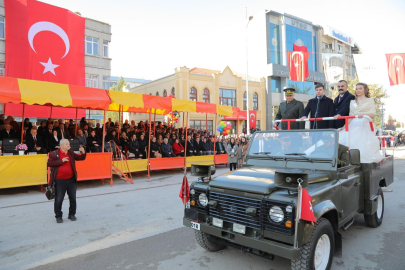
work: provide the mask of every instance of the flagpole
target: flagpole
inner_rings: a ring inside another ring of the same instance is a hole
[[[298,194],[296,212],[295,225],[294,244],[294,248],[298,249],[298,242],[297,238],[299,221],[301,216],[302,196],[302,188],[301,183],[303,182],[301,178],[299,178],[298,181]]]

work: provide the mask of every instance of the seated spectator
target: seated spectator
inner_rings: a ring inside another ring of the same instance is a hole
[[[184,134],[181,134],[180,137],[180,142],[182,145],[184,149],[185,146],[185,138]]]
[[[187,149],[186,149],[187,151],[186,156],[194,156],[196,151],[195,152],[194,145],[194,144],[192,140],[190,139],[192,139],[191,134],[189,135],[187,135]]]
[[[24,121],[24,137],[25,139],[27,135],[31,133],[30,132],[32,127],[31,121],[30,123],[29,118],[25,118]],[[20,129],[20,131],[22,127],[21,125]]]
[[[218,138],[217,142],[216,143],[216,154],[226,154],[225,146],[224,145],[220,139]]]
[[[11,130],[12,126],[9,124],[5,124],[5,129],[0,131],[0,140],[3,140],[11,138],[17,138],[17,136],[16,132],[12,129]]]
[[[35,152],[39,154],[47,154],[47,150],[46,149],[43,145],[43,138],[42,140],[41,136],[37,135],[37,127],[35,126],[30,129],[30,134],[27,134],[26,139],[26,144],[28,149],[27,152]]]
[[[184,148],[182,144],[181,144],[179,139],[177,138],[176,137],[175,141],[172,146],[173,150],[173,153],[177,156],[184,157]]]
[[[152,137],[150,148],[151,149],[150,153],[150,157],[153,158],[162,158],[162,154],[160,154],[160,147],[156,140],[156,137]]]
[[[122,148],[124,153],[127,154],[129,149],[129,140],[127,136],[126,137],[126,132],[122,132],[121,135],[120,140],[120,144]]]
[[[173,133],[169,139],[169,144],[172,145],[173,145],[174,142],[175,144],[176,139],[176,135],[174,134]]]
[[[91,152],[95,153],[97,152],[101,152],[102,149],[101,148],[98,136],[95,133],[95,131],[91,131],[90,135],[87,139],[87,145]]]
[[[58,135],[60,139],[68,139],[70,138],[68,133],[66,129],[65,131],[65,125],[61,124],[59,126]]]
[[[211,154],[214,154],[214,138],[213,136],[209,136],[209,141],[207,143],[209,151],[211,151]]]
[[[203,148],[201,143],[200,138],[199,136],[196,136],[194,143],[195,154],[196,156],[200,156],[203,155]]]
[[[58,149],[59,149],[59,145],[60,137],[58,137],[58,132],[57,130],[53,130],[52,133],[52,135],[47,137],[47,144],[49,151],[54,151]]]
[[[46,123],[45,121],[41,121],[41,123],[37,130],[37,134],[42,138],[44,137],[44,133],[46,129]]]
[[[162,145],[161,146],[162,156],[165,157],[176,157],[176,156],[173,152],[172,146],[168,143],[168,139],[169,138],[165,137]]]
[[[75,138],[79,140],[80,145],[82,145],[85,149],[87,145],[87,141],[85,137],[84,136],[83,131],[80,127],[80,129],[78,129],[78,134]]]
[[[203,138],[201,143],[203,151],[203,154],[206,155],[212,155],[213,153],[213,149],[210,149],[210,145],[207,141],[206,137],[202,136],[202,138]]]
[[[136,141],[136,135],[134,134],[133,133],[129,142],[129,152],[134,154],[135,156],[135,158],[139,158],[139,144],[137,139]]]
[[[144,134],[141,134],[138,140],[139,148],[139,158],[146,159],[146,150],[147,144],[144,138]]]
[[[83,133],[86,139],[88,138],[90,133],[89,126],[86,124],[85,124],[82,129],[83,129]]]

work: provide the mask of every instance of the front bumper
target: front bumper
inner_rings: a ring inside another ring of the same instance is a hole
[[[300,249],[296,249],[292,246],[291,246],[263,238],[254,238],[245,236],[237,233],[212,226],[204,222],[200,223],[200,231],[208,234],[225,240],[229,242],[233,243],[250,248],[252,248],[278,256],[290,259],[298,259],[300,256]],[[191,227],[191,222],[183,217],[183,225],[187,227]]]

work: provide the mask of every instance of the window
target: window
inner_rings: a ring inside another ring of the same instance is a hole
[[[342,45],[338,45],[338,51],[341,52],[342,52]]]
[[[159,96],[159,92],[157,90],[156,95],[157,96]]]
[[[314,71],[314,65],[315,59],[316,49],[313,45],[313,35],[312,31],[309,31],[295,27],[290,25],[286,25],[286,50],[289,51],[294,51],[294,44],[300,46],[304,46],[306,47],[308,52],[311,52],[311,55],[309,56],[308,63],[308,67],[310,71]]]
[[[108,90],[110,89],[110,81],[109,77],[103,76],[103,89]]]
[[[167,92],[165,88],[163,92],[163,97],[167,97]]]
[[[211,134],[213,134],[213,122],[212,120],[208,120],[207,122],[204,120],[190,120],[190,128],[195,128],[193,129],[205,131],[207,128],[207,131]]]
[[[245,91],[243,95],[243,110],[247,110],[247,92]]]
[[[327,49],[332,49],[332,44],[322,43],[324,44],[324,48]]]
[[[280,93],[281,93],[281,79],[277,77],[275,78],[271,78],[271,92]]]
[[[4,63],[0,63],[0,76],[4,76],[5,70],[5,64]]]
[[[109,42],[107,41],[103,41],[103,57],[107,57],[105,58],[109,57],[108,46],[109,48]]]
[[[219,100],[220,105],[232,106],[236,106],[236,90],[226,89],[220,89]]]
[[[85,54],[98,56],[98,39],[89,37],[85,37]]]
[[[255,92],[253,95],[253,110],[256,110],[257,112],[258,108],[258,94]]]
[[[260,129],[260,120],[256,120],[256,129]]]
[[[171,90],[171,94],[175,97],[175,89],[174,86]]]
[[[281,51],[280,32],[280,25],[278,25],[270,23],[270,57],[271,63],[280,64],[281,64]]]
[[[5,19],[4,17],[0,17],[0,38],[3,39],[5,38]]]
[[[86,87],[98,88],[98,75],[94,75],[86,74]]]
[[[295,89],[297,91],[294,93],[299,94],[301,94],[314,95],[315,91],[314,87],[315,87],[314,83],[312,82],[306,81],[304,82],[292,81],[288,79],[287,82],[287,87],[290,87]]]
[[[192,101],[197,101],[197,91],[195,87],[193,87],[190,89],[189,100]]]
[[[203,102],[206,103],[210,103],[210,91],[206,88],[204,88],[203,93]]]

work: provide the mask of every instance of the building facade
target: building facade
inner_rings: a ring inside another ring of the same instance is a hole
[[[109,49],[112,34],[111,31],[111,25],[89,18],[85,18],[85,35],[84,39],[85,45],[85,87],[103,88],[103,82],[108,81],[111,75],[111,60]],[[5,25],[7,22],[7,18],[5,17],[4,4],[4,0],[0,0],[0,76],[4,76],[5,60]],[[103,116],[102,112],[95,111],[91,110],[91,119],[102,119]],[[0,103],[0,113],[3,113],[3,104]]]
[[[278,109],[278,105],[285,100],[283,89],[288,87],[292,87],[296,89],[295,98],[305,104],[315,95],[315,84],[320,83],[325,83],[325,76],[323,72],[322,61],[322,28],[309,21],[284,13],[284,14],[269,10],[266,14],[266,38],[267,60],[267,80],[266,105],[267,109],[266,116],[266,128],[271,129],[274,116]],[[294,51],[294,46],[304,47],[311,54],[308,61],[309,75],[305,82],[293,81],[289,80],[289,72],[287,55],[287,51]]]
[[[235,74],[228,66],[222,71],[206,69],[181,67],[175,69],[175,73],[159,79],[128,90],[131,92],[165,97],[173,94],[176,98],[238,107],[246,114],[247,97],[246,86],[246,81],[243,75]],[[257,128],[264,129],[265,109],[265,78],[257,79],[249,77],[249,111],[256,111],[256,122]],[[195,113],[190,113],[188,125],[189,127],[203,130],[207,129],[212,134],[216,130],[215,115]],[[224,120],[232,123],[232,133],[236,133],[238,124],[240,134],[246,125],[246,121],[241,119],[242,115],[238,123],[237,118],[231,118],[218,115],[217,122]],[[143,120],[147,120],[148,116],[144,114],[131,113],[128,118],[137,122]],[[164,116],[156,116],[156,121],[164,121]],[[176,127],[182,127],[185,119],[181,119]]]
[[[133,88],[137,86],[143,85],[143,84],[151,82],[152,81],[138,78],[131,78],[125,77],[123,78],[126,82],[127,83],[126,88],[129,89]],[[121,78],[118,76],[111,76],[109,80],[109,84],[104,84],[103,82],[103,89],[109,90],[109,89],[115,85],[117,85],[118,81]]]

